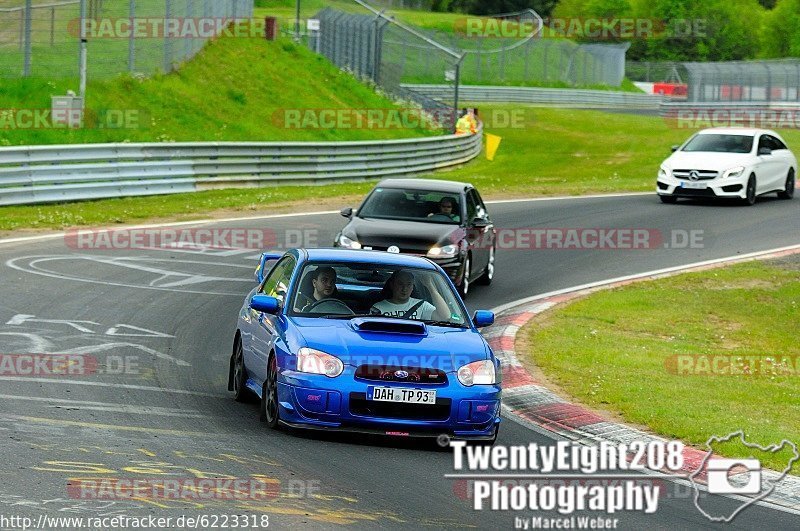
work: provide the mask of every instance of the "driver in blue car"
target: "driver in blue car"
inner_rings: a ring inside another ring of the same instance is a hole
[[[411,297],[415,281],[414,274],[407,270],[398,270],[393,273],[387,281],[384,290],[384,299],[374,304],[370,310],[370,314],[407,319],[447,321],[450,316],[448,305],[435,286],[432,275],[423,275],[422,285],[426,287],[432,298],[433,304],[424,300]]]
[[[336,286],[337,276],[336,271],[331,267],[327,266],[323,266],[315,269],[311,274],[311,280],[313,288],[312,298],[300,293],[298,295],[298,301],[295,307],[303,309],[301,311],[305,312],[314,304],[319,301],[326,299],[334,299],[337,293]]]

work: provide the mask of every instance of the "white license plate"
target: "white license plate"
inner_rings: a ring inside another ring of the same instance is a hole
[[[367,395],[367,400],[405,403],[420,404],[436,404],[436,390],[426,390],[390,387],[384,387],[368,386]]]
[[[706,189],[707,187],[707,183],[701,182],[681,182],[681,186],[682,188],[693,189]]]

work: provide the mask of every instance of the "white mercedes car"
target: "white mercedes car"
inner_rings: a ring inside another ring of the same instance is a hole
[[[673,147],[673,154],[662,163],[657,176],[657,193],[663,203],[675,203],[678,198],[738,198],[748,205],[754,204],[758,196],[774,192],[782,199],[791,199],[794,194],[798,163],[796,158],[779,135],[772,130],[735,128],[714,128],[700,131],[680,146]]]

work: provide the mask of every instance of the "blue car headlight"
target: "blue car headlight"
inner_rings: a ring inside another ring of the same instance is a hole
[[[339,358],[324,352],[307,347],[303,347],[298,350],[297,357],[297,371],[302,372],[316,374],[322,374],[329,377],[338,377],[343,371],[344,367],[342,362]]]
[[[490,360],[482,360],[467,364],[459,368],[457,375],[459,381],[463,386],[482,385],[488,385],[497,383],[497,377],[494,363]]]

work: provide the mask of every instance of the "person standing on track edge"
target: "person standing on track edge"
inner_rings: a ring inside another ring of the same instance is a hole
[[[469,109],[465,108],[462,115],[456,123],[456,135],[473,134],[477,133],[477,122],[475,109]]]

